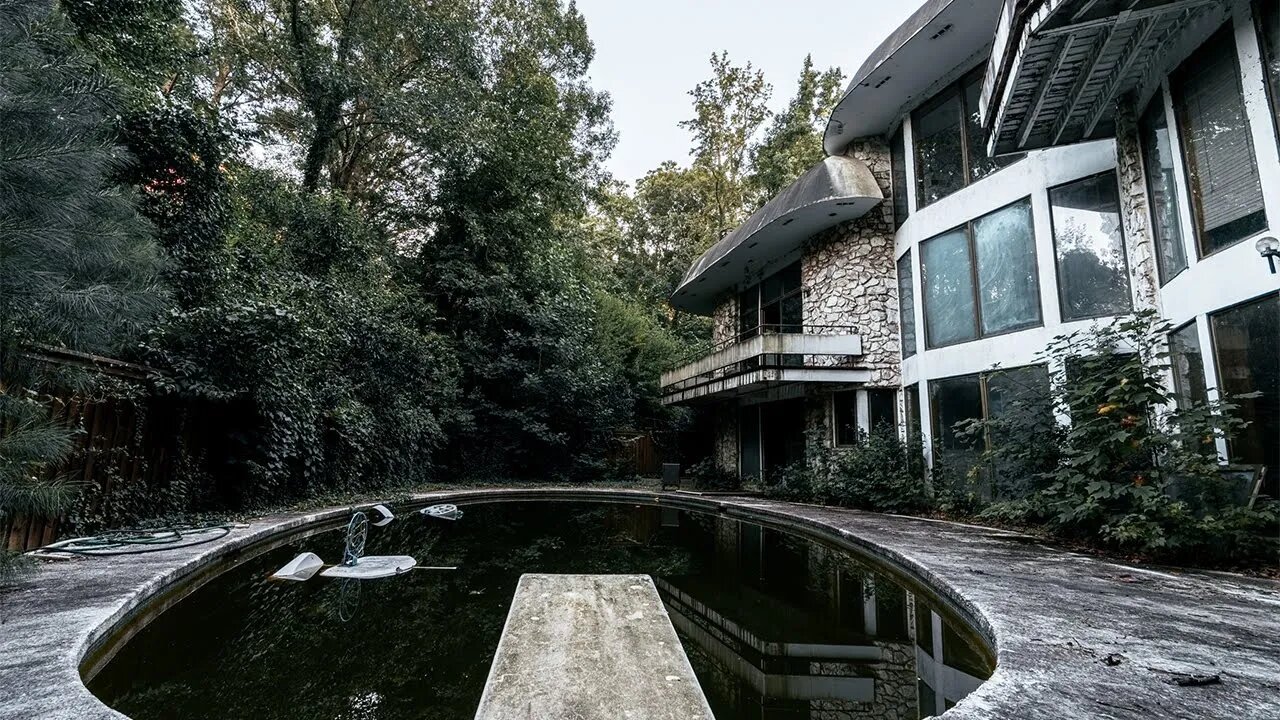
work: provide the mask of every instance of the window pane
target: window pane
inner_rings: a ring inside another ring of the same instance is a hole
[[[869,427],[871,432],[882,432],[887,429],[896,435],[897,421],[897,414],[896,391],[889,389],[869,389],[867,392],[868,396],[869,416]]]
[[[1280,4],[1272,0],[1260,0],[1255,5],[1255,15],[1260,27],[1260,35],[1272,110],[1277,131],[1280,134]]]
[[[1163,94],[1157,94],[1152,100],[1140,121],[1142,152],[1155,239],[1157,247],[1157,261],[1161,283],[1166,283],[1187,266],[1179,219],[1179,211],[1171,147],[1165,110]]]
[[[739,298],[739,332],[740,338],[752,337],[756,334],[759,323],[759,286],[755,285],[740,293]]]
[[[1029,198],[976,220],[973,225],[983,335],[1040,324],[1040,309],[1031,204]]]
[[[913,116],[913,140],[916,156],[918,206],[923,207],[965,186],[964,165],[962,154],[961,99],[959,93],[952,89],[928,104]]]
[[[1268,485],[1275,489],[1280,465],[1280,379],[1280,296],[1271,296],[1221,313],[1211,318],[1220,390],[1227,397],[1257,392],[1259,396],[1250,398],[1235,398],[1241,418],[1250,423],[1230,444],[1232,459],[1247,463],[1263,463],[1267,465]]]
[[[904,129],[900,126],[891,139],[890,147],[891,157],[891,180],[893,199],[894,227],[899,228],[909,215],[907,178],[906,177],[906,166],[907,160],[905,150]]]
[[[920,393],[918,384],[913,384],[905,389],[904,405],[906,414],[907,435],[909,439],[919,438],[921,429],[920,412]]]
[[[986,153],[985,134],[980,122],[979,103],[983,77],[982,73],[976,73],[968,78],[965,82],[963,90],[966,119],[965,128],[967,142],[969,166],[969,182],[975,182],[1023,158],[1023,154],[1009,155],[992,158]]]
[[[931,348],[974,339],[976,335],[976,320],[967,231],[961,228],[921,243],[922,277],[927,343]]]
[[[902,352],[904,358],[910,357],[916,354],[916,330],[914,320],[914,306],[913,273],[910,250],[897,261],[898,283],[898,292],[900,308],[900,321]]]
[[[1170,334],[1170,359],[1174,383],[1176,401],[1180,408],[1186,408],[1192,403],[1207,401],[1206,380],[1197,323],[1192,323]]]
[[[833,394],[833,417],[835,428],[835,441],[837,445],[856,445],[858,437],[856,391],[847,391]]]
[[[1052,445],[1047,436],[1054,423],[1053,403],[1047,367],[1042,364],[994,371],[987,375],[985,381],[988,419],[1001,421],[1000,431],[989,434],[988,441],[993,448],[1008,443],[1038,451],[1016,457],[1003,457],[994,462],[991,491],[993,498],[1025,498],[1032,489],[1032,482],[1036,475],[1048,469],[1043,451]]]
[[[802,302],[800,293],[796,292],[785,297],[780,301],[781,309],[781,325],[780,332],[789,333],[802,333]]]
[[[740,476],[743,480],[750,479],[761,479],[762,462],[760,439],[760,406],[752,405],[741,408],[739,419],[739,464]]]
[[[961,421],[983,419],[980,381],[978,374],[932,381],[929,385],[933,414],[933,433],[935,446],[948,450],[959,450],[971,447],[971,442],[960,440],[955,431],[955,425]]]
[[[765,278],[761,285],[761,303],[769,303],[777,300],[786,294],[800,288],[801,280],[800,262],[792,264]]]
[[[1175,78],[1175,102],[1201,252],[1207,254],[1230,245],[1266,228],[1267,224],[1250,131],[1243,101],[1234,39],[1229,22],[1185,62]]]
[[[1049,195],[1052,213],[1059,289],[1063,318],[1068,320],[1126,313],[1130,310],[1130,290],[1120,217],[1116,180],[1114,174],[1109,173],[1083,180],[1051,190]]]

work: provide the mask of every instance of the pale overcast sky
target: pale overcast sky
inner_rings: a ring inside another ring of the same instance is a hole
[[[692,115],[688,90],[708,76],[710,53],[726,49],[735,65],[750,61],[774,88],[772,107],[779,110],[791,96],[805,55],[812,54],[817,67],[839,66],[848,78],[862,63],[871,51],[919,6],[924,0],[846,0],[842,2],[797,0],[577,0],[597,50],[591,73],[594,86],[610,93],[613,99],[613,121],[621,137],[607,167],[621,180],[634,181],[666,159],[686,162],[691,138],[676,124]]]

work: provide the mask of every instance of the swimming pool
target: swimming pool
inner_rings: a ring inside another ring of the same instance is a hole
[[[457,565],[457,571],[414,571],[398,577],[364,582],[315,578],[302,584],[267,581],[267,576],[299,552],[312,550],[330,562],[342,555],[341,531],[327,531],[291,542],[229,568],[139,630],[87,684],[108,705],[138,720],[157,718],[473,718],[516,584],[523,573],[646,573],[653,577],[716,718],[905,718],[941,714],[992,673],[992,654],[973,630],[927,589],[873,560],[790,530],[715,514],[626,502],[500,501],[464,505],[465,517],[453,523],[406,513],[385,528],[370,528],[367,553],[412,555],[423,565]]]

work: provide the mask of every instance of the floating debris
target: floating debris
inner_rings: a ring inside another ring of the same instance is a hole
[[[391,523],[396,518],[391,510],[383,504],[375,504],[370,511],[377,515],[377,519],[369,522],[376,527],[382,527]]]
[[[359,558],[351,565],[346,564],[334,566],[325,569],[319,573],[325,577],[364,580],[376,579],[395,576],[408,571],[416,565],[416,560],[409,556],[368,556]]]
[[[436,504],[420,510],[419,513],[425,516],[454,521],[460,519],[463,515],[463,511],[453,504]]]
[[[271,576],[271,579],[292,581],[299,582],[308,580],[324,567],[323,560],[316,554],[309,552],[305,552],[296,557]]]

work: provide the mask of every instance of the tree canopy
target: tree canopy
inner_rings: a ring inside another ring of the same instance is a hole
[[[152,367],[151,394],[189,409],[176,474],[150,513],[244,507],[329,491],[448,480],[591,479],[605,476],[620,431],[673,435],[689,422],[688,413],[661,405],[658,374],[708,341],[708,322],[673,312],[666,298],[694,258],[821,152],[813,129],[840,76],[805,63],[795,101],[775,118],[767,107],[771,91],[759,71],[715,54],[708,79],[691,90],[691,162],[662,162],[632,187],[609,177],[603,165],[615,142],[608,97],[587,81],[594,50],[581,12],[559,0],[196,0],[25,0],[5,6],[0,152],[0,217],[7,229],[3,270],[6,363],[32,342],[105,353]],[[69,447],[66,428],[38,459],[52,465]],[[126,522],[149,510],[74,520],[83,524]],[[21,378],[11,362],[4,368],[8,399]],[[6,467],[12,470],[16,437],[7,433]],[[0,513],[20,507],[0,494]]]

